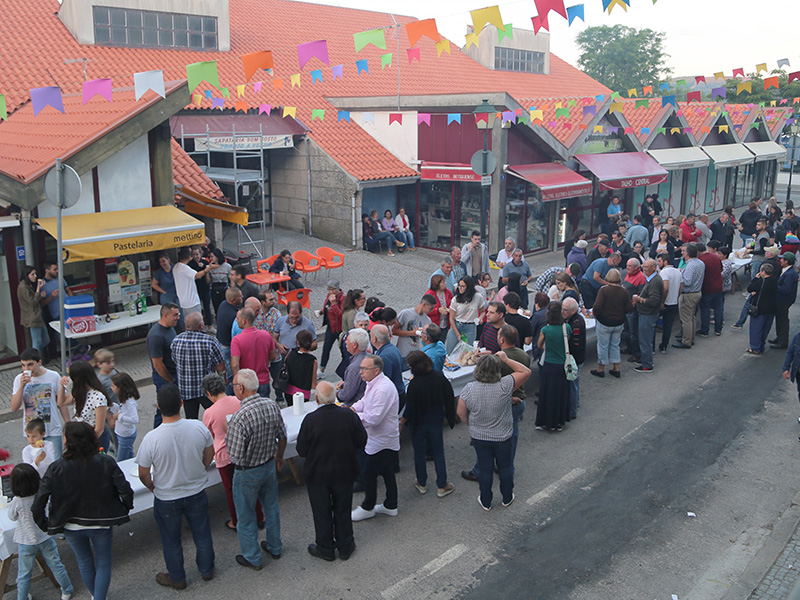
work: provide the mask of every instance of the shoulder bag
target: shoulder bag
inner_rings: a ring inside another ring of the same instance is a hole
[[[764,286],[764,282],[762,278],[762,283],[760,288],[756,295],[755,300],[751,300],[751,302],[747,309],[747,314],[751,316],[758,316],[758,303],[762,291]]]
[[[275,380],[273,383],[273,387],[277,392],[282,393],[286,393],[289,385],[289,377],[287,365],[287,360],[291,353],[296,351],[292,348],[284,361],[282,367]]]
[[[578,376],[578,367],[575,358],[570,354],[569,348],[567,330],[568,326],[566,323],[562,326],[562,330],[564,338],[564,346],[566,357],[564,367],[567,380],[572,381],[576,380]]]

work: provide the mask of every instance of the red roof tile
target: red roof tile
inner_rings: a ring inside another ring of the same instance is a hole
[[[216,183],[210,180],[203,170],[197,164],[184,150],[174,138],[171,141],[173,176],[175,183],[185,186],[193,191],[212,199],[222,199],[224,195]]]
[[[636,100],[641,100],[644,98],[632,98],[623,100],[624,106],[623,115],[633,129],[635,135],[643,145],[653,133],[659,119],[665,109],[662,105],[661,99],[657,97],[655,98],[647,98],[649,102],[647,107],[640,106],[639,108],[635,108]],[[651,134],[641,134],[641,128],[650,128]]]
[[[346,97],[505,92],[515,97],[570,96],[575,97],[608,94],[610,90],[552,54],[549,76],[495,71],[479,65],[451,43],[452,54],[437,58],[433,41],[424,38],[420,43],[422,62],[407,63],[408,38],[402,25],[417,19],[381,13],[282,0],[230,0],[231,46],[229,53],[79,45],[56,15],[59,7],[57,0],[5,0],[0,28],[0,81],[11,109],[26,101],[30,88],[58,83],[65,92],[78,92],[83,78],[81,63],[63,64],[64,57],[86,57],[88,78],[112,77],[116,85],[130,85],[134,72],[161,69],[167,80],[185,78],[185,65],[201,61],[217,60],[222,84],[229,87],[232,94],[225,107],[233,110],[237,84],[245,84],[241,55],[270,48],[273,52],[276,77],[284,79],[284,90],[275,91],[268,76],[263,71],[252,79],[264,81],[261,94],[255,95],[252,85],[247,87],[244,99],[254,108],[261,104],[298,106],[298,117],[312,127],[311,138],[351,175],[362,180],[412,175],[417,173],[397,159],[355,123],[336,122],[336,110],[325,98]],[[333,81],[330,70],[313,58],[302,73],[301,87],[292,89],[289,76],[300,72],[295,45],[318,39],[327,39],[331,65],[344,64],[344,77]],[[352,33],[375,28],[386,28],[387,52],[370,46],[355,54]],[[393,51],[393,66],[381,71],[380,54]],[[310,70],[323,67],[324,83],[311,84]],[[357,75],[355,61],[367,58],[370,74]],[[311,121],[311,109],[326,108],[325,121]],[[211,106],[204,98],[203,106]]]

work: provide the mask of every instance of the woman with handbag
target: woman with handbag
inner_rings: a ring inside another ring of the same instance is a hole
[[[552,302],[547,306],[546,323],[539,335],[538,346],[544,350],[541,366],[539,395],[535,425],[536,430],[546,430],[561,431],[569,417],[568,413],[570,392],[565,367],[568,357],[573,358],[568,354],[567,331],[559,302]]]
[[[310,352],[313,340],[310,331],[302,330],[297,333],[297,348],[291,349],[284,362],[284,366],[278,379],[283,379],[283,369],[287,375],[284,395],[287,405],[293,405],[293,395],[297,392],[302,393],[305,401],[310,400],[310,391],[316,387],[317,379],[317,364],[316,357]],[[280,381],[276,382],[280,387]]]
[[[748,313],[751,317],[749,326],[750,344],[746,351],[748,354],[760,355],[764,352],[766,341],[773,322],[777,306],[777,279],[774,275],[772,265],[763,262],[758,273],[752,280],[747,289],[751,296],[751,303],[748,309]]]

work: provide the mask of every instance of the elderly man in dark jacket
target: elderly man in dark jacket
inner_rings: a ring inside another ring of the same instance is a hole
[[[778,288],[775,319],[776,337],[770,343],[772,348],[783,349],[788,348],[788,341],[790,323],[788,313],[791,306],[797,300],[798,274],[795,268],[796,256],[791,252],[785,252],[779,256],[779,263],[782,272],[778,280]]]
[[[304,417],[297,439],[297,453],[305,458],[304,473],[314,521],[316,543],[308,545],[308,552],[313,556],[329,561],[335,560],[335,551],[338,547],[340,559],[347,560],[355,549],[351,512],[354,482],[359,473],[358,451],[364,449],[367,441],[367,433],[356,413],[345,407],[335,405],[336,394],[332,384],[323,381],[318,384],[316,390],[316,401],[320,408]]]

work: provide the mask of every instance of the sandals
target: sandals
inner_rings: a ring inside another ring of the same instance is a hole
[[[763,352],[753,350],[753,349],[748,347],[745,352],[754,355],[761,355],[762,353]]]
[[[229,529],[235,531],[237,530],[236,525],[235,527],[232,523],[232,520],[228,520],[227,522],[226,520],[225,526]]]

